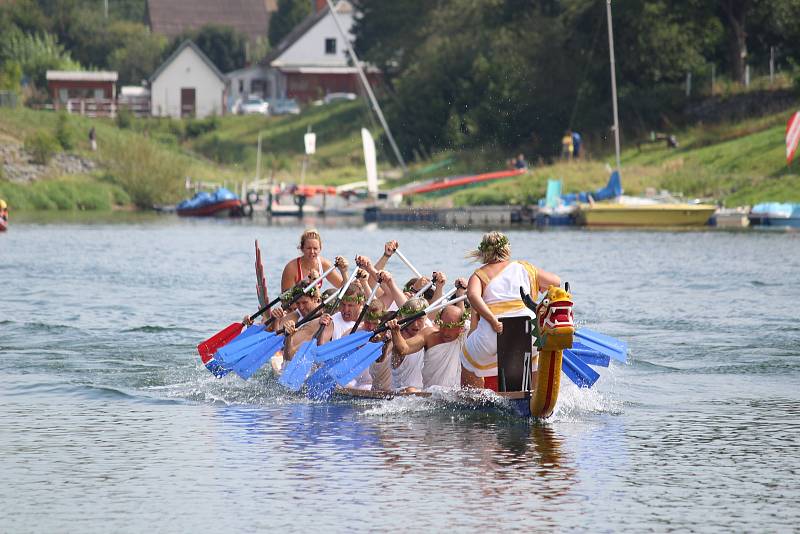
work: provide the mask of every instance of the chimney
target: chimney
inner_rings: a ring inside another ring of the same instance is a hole
[[[322,11],[323,9],[327,8],[327,1],[325,0],[312,0],[315,11],[316,12]]]

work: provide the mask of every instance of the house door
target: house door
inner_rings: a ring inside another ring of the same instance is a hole
[[[181,88],[181,117],[195,117],[196,111],[196,99],[195,88]]]

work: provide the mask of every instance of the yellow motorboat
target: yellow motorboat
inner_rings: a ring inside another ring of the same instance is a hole
[[[579,223],[589,226],[633,226],[656,227],[701,226],[706,225],[717,207],[707,204],[640,202],[634,203],[620,202],[618,203],[602,203],[580,204],[578,210],[577,219]]]

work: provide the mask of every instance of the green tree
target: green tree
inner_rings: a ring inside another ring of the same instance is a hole
[[[163,54],[164,59],[171,54],[187,39],[192,40],[215,65],[223,73],[232,71],[243,67],[246,63],[247,37],[233,28],[211,24],[204,26],[198,30],[185,32],[175,38],[165,50]]]
[[[160,64],[162,53],[166,45],[166,39],[162,36],[151,33],[147,27],[141,24],[129,22],[118,21],[111,24],[110,31],[116,46],[108,55],[107,62],[108,68],[119,72],[119,84],[131,84],[138,85],[142,80],[146,80]]]
[[[0,35],[0,62],[13,61],[19,63],[24,74],[30,77],[38,87],[44,87],[46,80],[45,75],[47,70],[80,70],[81,66],[75,62],[51,34],[42,34],[36,35],[24,33],[16,27]]]
[[[268,37],[270,46],[274,47],[285,37],[307,16],[311,13],[311,5],[309,0],[278,0],[277,10],[271,15],[268,33]]]

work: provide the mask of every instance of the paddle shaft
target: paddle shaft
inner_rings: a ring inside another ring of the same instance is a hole
[[[369,306],[375,297],[381,282],[379,278],[378,282],[372,290],[368,298],[365,302],[353,327],[350,332],[351,334],[356,332],[360,324],[365,316]]]
[[[329,299],[322,302],[306,316],[301,319],[294,327],[299,327],[307,323],[316,318],[318,313],[326,306],[330,303],[334,296],[330,296]],[[336,306],[341,299],[341,297],[355,278],[357,271],[356,269],[348,280],[335,295]],[[275,333],[280,336],[285,333],[285,328]]]
[[[309,292],[312,288],[329,274],[332,272],[336,265],[334,265],[305,287],[303,292],[295,296],[288,304],[289,305],[294,303]],[[264,307],[254,314],[249,319],[251,322],[264,313],[280,301],[288,291],[281,294],[281,295],[274,299]],[[268,326],[276,319],[273,317],[265,324]],[[295,284],[292,289],[296,288],[300,284]]]
[[[398,256],[406,265],[418,278],[423,276],[421,274],[410,262],[399,250],[395,250],[394,253],[398,255]]]

